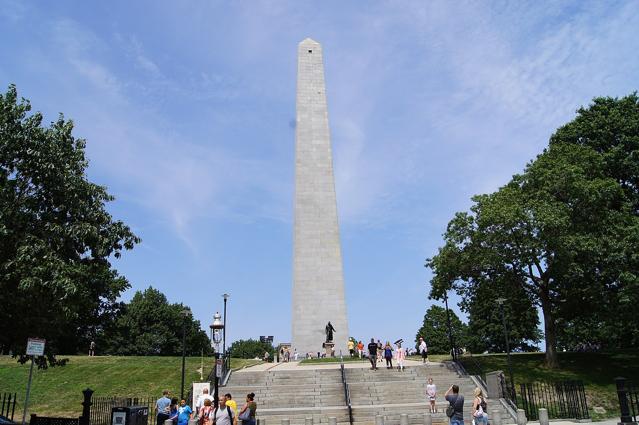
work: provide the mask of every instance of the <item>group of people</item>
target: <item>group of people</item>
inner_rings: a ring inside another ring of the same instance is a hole
[[[209,394],[209,390],[205,388],[202,395],[198,397],[195,407],[195,411],[187,404],[185,399],[180,400],[179,403],[177,398],[169,398],[170,392],[165,390],[162,397],[156,401],[157,421],[157,425],[165,425],[165,420],[171,420],[174,425],[188,425],[190,419],[198,419],[198,425],[238,425],[238,421],[243,425],[255,425],[257,405],[254,399],[256,394],[252,393],[247,394],[245,406],[238,411],[238,407],[236,402],[229,393],[218,398],[218,406],[214,408],[214,398]]]
[[[351,338],[348,342],[348,347],[351,358],[357,355],[360,359],[367,356],[371,364],[371,369],[377,370],[377,364],[385,360],[387,369],[393,369],[393,359],[395,359],[399,371],[404,371],[404,361],[407,356],[415,353],[402,347],[403,340],[401,339],[394,341],[395,349],[388,340],[384,345],[378,338],[377,342],[373,337],[367,347],[367,355],[364,351],[364,345],[362,341],[356,342]],[[426,362],[428,357],[428,349],[425,340],[420,337],[419,344],[417,352],[422,356],[423,362]]]
[[[446,410],[446,414],[449,418],[450,425],[464,425],[464,416],[463,412],[464,400],[464,396],[459,393],[459,386],[453,385],[444,393],[444,398],[449,404]],[[480,388],[475,388],[473,402],[471,409],[473,421],[473,425],[488,425],[488,416],[486,400]],[[432,378],[429,378],[426,390],[426,394],[427,398],[430,403],[430,409],[431,413],[437,413],[436,406],[437,390]]]

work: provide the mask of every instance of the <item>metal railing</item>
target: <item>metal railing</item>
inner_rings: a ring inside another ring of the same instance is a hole
[[[353,420],[352,407],[350,397],[350,392],[348,384],[346,381],[345,367],[344,366],[343,356],[340,353],[340,366],[342,383],[344,388],[345,403],[348,409],[349,421],[350,425],[353,425]]]
[[[525,410],[528,420],[539,420],[538,411],[541,408],[545,408],[548,412],[549,419],[574,419],[581,420],[590,418],[586,398],[584,387],[582,381],[557,381],[553,382],[539,382],[520,384],[520,391],[518,395],[519,407]]]
[[[0,416],[13,421],[14,417],[15,410],[17,398],[17,393],[9,393],[5,392],[1,394]]]
[[[620,422],[625,423],[632,422],[636,422],[639,417],[639,385],[622,377],[619,377],[615,379],[620,409]]]
[[[518,407],[517,402],[517,395],[514,382],[510,382],[502,372],[499,375],[500,395],[513,410],[516,411]]]

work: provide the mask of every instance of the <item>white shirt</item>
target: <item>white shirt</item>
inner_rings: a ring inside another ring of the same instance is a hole
[[[224,407],[220,406],[217,410],[214,411],[214,418],[213,418],[216,425],[232,425],[232,422],[230,417],[229,416],[227,406],[225,405]]]
[[[419,346],[420,353],[427,352],[427,346],[425,341],[422,341]]]
[[[204,400],[208,399],[209,400],[213,403],[214,398],[209,394],[203,394],[199,396],[197,401],[196,403],[196,407],[198,410],[202,408],[204,404]]]

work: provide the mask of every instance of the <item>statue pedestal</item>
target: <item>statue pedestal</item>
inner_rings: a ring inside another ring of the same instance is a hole
[[[325,348],[325,353],[326,357],[334,357],[334,350],[335,342],[334,344],[331,340],[330,342],[324,342],[323,345],[324,350]]]

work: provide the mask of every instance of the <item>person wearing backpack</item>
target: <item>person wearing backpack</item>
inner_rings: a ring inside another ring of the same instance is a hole
[[[457,385],[453,385],[445,392],[445,399],[450,403],[446,410],[446,414],[450,420],[450,425],[464,425],[463,416],[463,412],[464,398],[462,394],[459,394],[459,388]]]
[[[473,414],[473,418],[475,425],[488,425],[487,405],[484,397],[480,388],[475,388],[474,393],[474,397],[472,410]]]
[[[233,413],[231,407],[226,404],[226,396],[220,396],[218,402],[218,406],[212,411],[210,416],[211,420],[211,425],[237,425],[237,418]]]
[[[211,399],[207,398],[203,402],[203,406],[199,408],[198,413],[198,425],[211,425],[212,421],[211,418],[211,414],[213,410]]]

